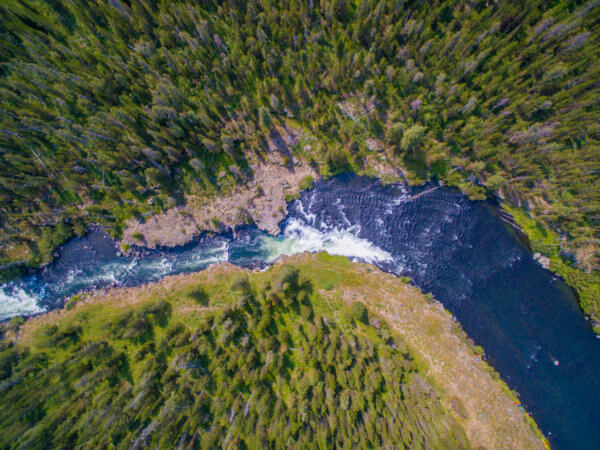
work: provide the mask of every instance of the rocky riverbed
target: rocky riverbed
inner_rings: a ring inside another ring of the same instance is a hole
[[[132,219],[127,222],[122,241],[126,244],[154,248],[158,246],[171,247],[185,244],[189,242],[202,231],[224,231],[239,225],[254,223],[258,228],[274,235],[280,234],[279,224],[287,214],[286,198],[297,196],[301,188],[301,183],[305,178],[319,176],[314,168],[298,160],[286,165],[282,154],[273,153],[268,162],[260,163],[252,166],[253,176],[251,181],[237,188],[228,195],[205,199],[189,198],[185,206],[172,208],[161,214],[150,217],[143,221]]]

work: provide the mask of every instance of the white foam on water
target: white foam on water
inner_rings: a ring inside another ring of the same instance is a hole
[[[396,207],[406,202],[410,196],[408,195],[403,195],[405,194],[397,196],[389,201],[387,206],[390,207]]]
[[[338,211],[340,214],[346,225],[346,226],[351,227],[352,225],[351,223],[346,216],[344,206],[340,198],[338,197],[334,203],[337,207]]]
[[[316,252],[325,251],[330,254],[345,256],[352,259],[358,259],[370,263],[393,262],[392,254],[376,246],[367,240],[358,237],[359,230],[358,226],[342,229],[334,229],[326,231],[321,231],[296,218],[291,218],[287,224],[281,237],[263,236],[262,248],[267,252],[266,262],[271,262],[283,255],[291,255],[304,252]]]
[[[389,215],[393,213],[395,209],[396,209],[401,205],[406,203],[410,197],[406,192],[402,192],[401,194],[396,196],[388,201],[384,205],[385,209],[384,214]]]
[[[23,288],[16,284],[12,283],[7,283],[3,284],[0,284],[0,321],[14,316],[23,315],[29,315],[39,313],[46,310],[38,305],[39,298],[26,292]]]
[[[316,214],[310,212],[310,207],[314,198],[314,193],[310,200],[310,203],[305,210],[304,205],[300,200],[296,200],[293,205],[297,208],[297,212],[302,215],[302,216],[306,222],[314,226],[316,221]]]
[[[73,282],[77,279],[79,278],[83,271],[81,268],[77,268],[70,269],[64,281],[65,284],[69,284]]]
[[[115,261],[99,267],[91,274],[85,274],[83,270],[78,268],[72,269],[67,276],[65,282],[60,284],[61,290],[67,291],[75,285],[83,288],[100,283],[102,284],[117,285],[122,282],[125,277],[135,269],[138,263],[137,258],[125,261]]]
[[[153,279],[159,279],[169,275],[173,273],[174,265],[174,261],[166,257],[159,258],[155,258],[148,260],[142,260],[138,269],[142,273],[150,272]]]
[[[200,269],[212,264],[220,262],[229,262],[229,242],[223,241],[221,245],[218,247],[207,249],[203,249],[191,255],[188,260],[178,261],[177,266],[178,269]]]

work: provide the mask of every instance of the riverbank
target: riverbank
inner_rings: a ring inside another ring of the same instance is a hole
[[[384,320],[417,357],[417,363],[433,384],[442,390],[442,404],[464,428],[473,447],[500,448],[544,448],[541,436],[532,420],[517,407],[518,400],[476,351],[460,327],[442,305],[402,280],[363,263],[352,263],[342,257],[334,257],[322,254],[302,254],[282,259],[266,271],[258,272],[239,268],[227,263],[220,263],[198,273],[169,277],[157,282],[134,288],[112,289],[90,293],[78,302],[72,301],[68,309],[58,310],[28,320],[15,338],[18,345],[32,344],[37,331],[47,325],[57,324],[61,326],[78,325],[84,329],[87,337],[104,335],[102,322],[150,299],[166,299],[172,306],[172,315],[186,326],[193,324],[208,309],[219,309],[232,300],[228,288],[232,280],[241,275],[248,276],[253,285],[262,285],[280,271],[283,265],[291,265],[299,271],[300,278],[309,280],[314,289],[311,299],[313,307],[329,320],[340,321],[348,305],[357,301],[365,303],[369,310],[370,323],[379,328]],[[218,303],[199,304],[194,292],[204,292],[207,298],[219,298]]]
[[[289,200],[298,197],[300,191],[311,187],[314,180],[322,178],[317,170],[300,157],[294,157],[290,151],[292,144],[301,142],[298,131],[283,144],[285,152],[273,145],[266,161],[253,163],[253,178],[224,196],[203,198],[189,197],[185,206],[172,208],[160,214],[149,217],[142,221],[131,219],[127,223],[121,242],[121,248],[126,254],[131,246],[151,248],[180,246],[190,243],[203,231],[220,232],[234,229],[238,226],[253,223],[261,230],[277,236],[281,231],[279,225],[287,215]],[[600,335],[600,274],[596,271],[586,272],[568,261],[560,251],[564,243],[559,238],[558,234],[549,229],[546,225],[536,221],[521,207],[514,206],[509,200],[502,200],[499,206],[511,214],[516,224],[529,239],[535,259],[546,269],[560,276],[577,292],[580,305],[595,332]],[[406,182],[404,171],[400,168],[399,161],[382,154],[367,157],[363,168],[354,170],[370,177],[380,179],[383,183]],[[291,126],[288,130],[297,130]]]

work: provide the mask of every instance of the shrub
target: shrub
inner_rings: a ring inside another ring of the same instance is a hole
[[[490,190],[495,191],[499,189],[505,182],[505,180],[502,176],[498,174],[494,174],[489,177],[486,182],[486,185]]]
[[[207,292],[201,287],[199,287],[188,294],[190,298],[194,300],[197,303],[202,306],[206,306],[209,304],[210,298]]]
[[[69,325],[62,329],[61,329],[56,325],[46,325],[37,330],[35,334],[38,344],[42,347],[67,347],[74,344],[79,340],[82,330],[81,326]]]
[[[212,216],[210,219],[210,223],[213,228],[215,229],[219,229],[220,227],[220,222],[216,216]]]
[[[409,128],[403,133],[401,141],[401,149],[406,152],[410,152],[418,148],[422,143],[426,132],[426,128],[421,125],[414,125]]]
[[[368,315],[367,310],[364,304],[360,302],[353,302],[350,306],[350,312],[353,319],[357,322],[366,323],[368,319]]]
[[[299,194],[297,193],[286,192],[284,198],[285,196],[285,201],[288,203],[293,201],[299,198]]]
[[[153,300],[142,305],[136,313],[138,313],[150,319],[153,323],[157,324],[164,325],[170,316],[171,312],[171,304],[164,300]]]
[[[25,318],[21,316],[14,316],[9,320],[8,327],[9,330],[16,333],[18,331],[25,321]]]
[[[66,301],[65,308],[67,310],[71,310],[74,306],[83,300],[83,297],[81,293],[74,295]]]
[[[299,186],[301,191],[302,190],[308,190],[312,188],[314,184],[314,179],[312,176],[308,175],[302,179]]]
[[[288,264],[284,264],[279,270],[277,274],[274,278],[273,284],[273,288],[275,292],[282,292],[284,291],[288,293],[297,292],[299,285],[299,274],[298,269]]]

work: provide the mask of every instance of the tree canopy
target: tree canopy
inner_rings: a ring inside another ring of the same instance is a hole
[[[586,269],[597,268],[600,224],[599,74],[598,3],[594,1],[493,2],[466,0],[451,3],[390,0],[283,1],[93,0],[5,0],[0,6],[0,137],[0,264],[27,262],[34,264],[49,260],[52,246],[91,222],[104,223],[118,236],[126,218],[141,217],[183,202],[186,194],[218,193],[240,180],[254,154],[264,152],[264,138],[274,126],[293,124],[318,138],[310,150],[294,149],[310,160],[324,162],[323,173],[362,168],[372,151],[365,143],[367,138],[385,139],[388,151],[401,159],[408,181],[419,182],[433,175],[479,199],[497,189],[567,237],[565,249]]]

